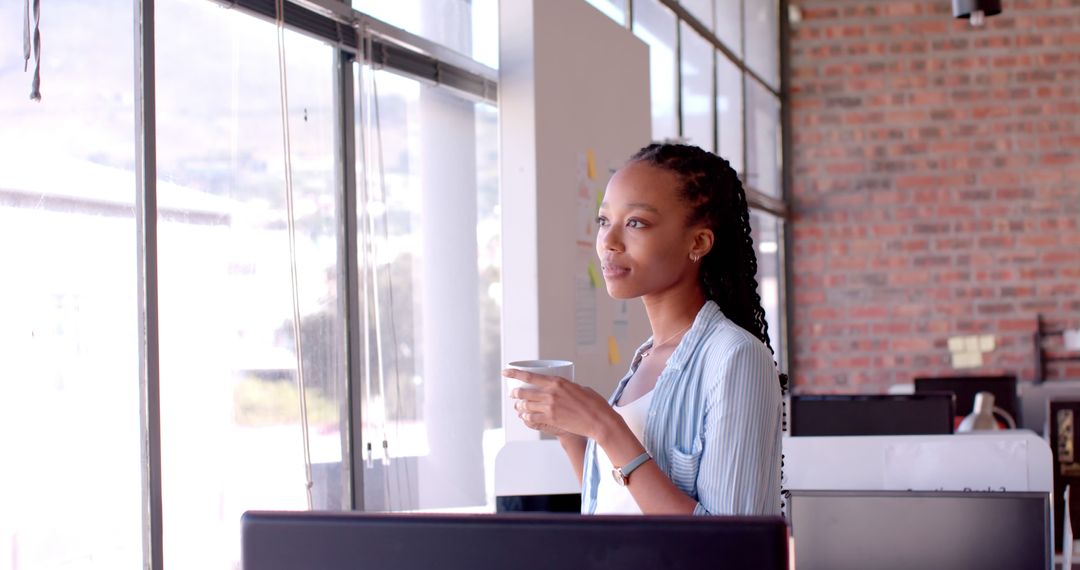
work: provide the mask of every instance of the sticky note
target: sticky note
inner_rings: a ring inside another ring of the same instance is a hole
[[[610,364],[616,364],[620,361],[620,357],[617,342],[614,336],[609,336],[608,341],[608,355]]]
[[[603,201],[604,196],[604,192],[602,191],[598,191],[596,201],[596,211],[599,212],[600,207]]]
[[[596,180],[596,162],[595,155],[592,149],[588,149],[586,154],[587,164],[587,175],[589,179]]]
[[[956,353],[957,352],[962,352],[964,349],[964,344],[963,337],[955,336],[948,339],[948,344],[950,352]]]
[[[588,272],[591,284],[595,288],[599,288],[601,283],[600,282],[600,276],[595,264],[596,263],[590,261],[588,267]]]
[[[952,354],[952,364],[953,368],[972,368],[980,366],[983,364],[982,352],[960,352]]]
[[[979,337],[979,348],[981,352],[989,352],[994,350],[996,344],[994,335],[983,335]]]

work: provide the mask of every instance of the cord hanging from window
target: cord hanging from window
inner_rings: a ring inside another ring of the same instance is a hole
[[[359,139],[361,146],[362,172],[358,179],[359,200],[363,224],[360,230],[362,261],[364,349],[364,384],[369,418],[374,415],[381,435],[381,463],[384,469],[383,486],[384,503],[392,510],[388,471],[390,465],[388,437],[386,431],[386,409],[385,372],[382,347],[381,306],[379,302],[378,260],[378,245],[375,233],[375,223],[371,190],[373,183],[373,148],[375,144],[372,127],[374,106],[368,99],[372,97],[372,90],[369,84],[373,82],[373,62],[365,57],[360,68],[359,94],[361,131]],[[370,32],[365,26],[358,34],[360,53],[370,56]],[[373,375],[379,386],[379,403],[376,416],[372,390]],[[368,468],[372,467],[372,446],[369,440],[366,446]],[[375,370],[372,372],[372,340],[374,340]],[[374,339],[370,333],[374,328]]]
[[[40,23],[40,0],[25,0],[23,45],[24,49],[24,72],[28,70],[29,62],[32,56],[35,60],[34,73],[31,87],[30,100],[41,101],[40,84],[40,56],[41,46]],[[31,12],[33,16],[33,28],[31,31]]]
[[[291,139],[288,112],[288,85],[285,44],[284,0],[275,0],[276,12],[280,107],[281,112],[287,218],[287,229],[289,249],[294,341],[298,394],[305,474],[305,488],[308,511],[313,509],[312,489],[313,484],[306,396],[306,386],[303,365],[300,310],[298,288],[298,268],[295,237],[295,213],[291,158]]]
[[[389,243],[387,210],[389,202],[385,190],[385,173],[372,30],[365,25],[358,30],[358,52],[363,55],[358,90],[360,105],[360,137],[363,171],[358,181],[364,223],[361,229],[361,250],[365,258],[361,264],[364,270],[363,293],[365,364],[364,372],[365,396],[370,410],[374,402],[371,395],[373,375],[379,388],[379,427],[382,437],[382,464],[385,470],[383,480],[385,505],[393,511],[389,472],[390,462],[389,438],[387,432],[387,362],[383,344],[383,312],[389,327],[393,361],[394,382],[397,417],[403,418],[396,320],[394,314],[394,288],[392,272],[387,271],[382,275],[378,267],[380,260],[380,244]],[[395,491],[400,502],[412,497],[411,476],[408,460],[404,458],[394,477]],[[371,339],[368,331],[373,328],[375,332],[375,375],[371,370]],[[366,466],[372,468],[372,447],[370,441],[366,445]],[[382,303],[380,292],[385,281],[387,304]],[[395,435],[400,442],[400,421],[395,424]],[[376,203],[381,207],[377,212],[373,207]],[[381,216],[381,227],[375,222]],[[408,506],[398,502],[401,509]]]

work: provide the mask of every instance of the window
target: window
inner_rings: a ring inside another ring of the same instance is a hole
[[[17,49],[8,49],[0,73],[0,211],[0,268],[0,351],[4,356],[0,400],[0,456],[5,459],[0,481],[0,565],[13,568],[138,568],[142,559],[142,512],[134,204],[133,15],[130,0],[104,0],[95,3],[57,0],[42,8],[42,101],[29,100],[32,72],[24,72]],[[5,38],[15,39],[24,14],[22,2],[0,3],[0,19],[6,26]]]
[[[681,0],[680,5],[688,11],[691,15],[708,29],[714,32],[713,9],[713,0]]]
[[[351,0],[352,8],[465,55],[493,68],[498,68],[498,0]]]
[[[770,343],[773,349],[776,361],[785,369],[784,352],[785,347],[783,325],[779,316],[784,313],[783,287],[783,264],[781,252],[783,241],[783,227],[782,220],[770,214],[760,211],[753,211],[751,217],[751,227],[758,265],[758,289],[766,315]]]
[[[677,85],[676,66],[677,22],[675,14],[655,0],[634,0],[633,9],[634,22],[633,33],[650,46],[650,74],[652,121],[652,140],[659,141],[678,138],[679,134],[677,108],[676,110]]]
[[[777,0],[744,0],[745,35],[746,41],[746,60],[750,67],[775,89],[779,88],[779,6]]]
[[[159,264],[164,545],[167,567],[232,569],[239,560],[239,517],[247,509],[307,509],[305,453],[297,380],[282,132],[281,128],[275,25],[234,10],[223,10],[211,2],[157,1]],[[338,203],[336,199],[332,47],[307,36],[289,32],[285,35],[300,323],[314,508],[334,510],[348,507],[348,462],[343,463],[346,427],[344,318],[338,300]]]
[[[714,48],[686,23],[681,23],[681,61],[682,87],[681,91],[682,131],[683,137],[687,142],[715,152],[714,137],[714,110],[713,87],[714,81],[713,56]]]
[[[771,196],[780,197],[782,193],[781,182],[782,157],[780,121],[780,100],[756,81],[747,79],[747,143],[749,158],[747,182],[751,188]]]
[[[716,34],[719,40],[737,56],[742,56],[742,0],[715,0],[715,10]]]
[[[740,176],[745,177],[743,138],[743,106],[742,73],[736,65],[721,53],[717,53],[717,90],[716,109],[718,141],[718,154],[730,162]]]
[[[436,88],[386,72],[375,72],[373,82],[367,79],[370,72],[357,66],[357,92],[361,94],[361,108],[378,92],[378,121],[370,124],[371,157],[358,156],[358,173],[368,172],[368,204],[360,203],[360,223],[369,223],[370,256],[363,262],[369,315],[379,311],[380,319],[369,318],[369,363],[361,388],[365,507],[369,510],[493,509],[494,501],[487,491],[496,449],[488,449],[501,426],[500,373],[500,227],[498,211],[497,117],[490,105],[467,102]],[[359,113],[358,136],[366,128]]]

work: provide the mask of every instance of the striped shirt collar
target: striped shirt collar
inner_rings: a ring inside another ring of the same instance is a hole
[[[691,327],[680,341],[672,355],[668,360],[666,366],[673,370],[681,370],[694,353],[699,340],[706,332],[710,328],[725,317],[718,306],[713,300],[707,300],[698,312]],[[631,366],[631,371],[635,370],[640,362],[641,352],[651,348],[654,340],[651,336],[637,350]]]

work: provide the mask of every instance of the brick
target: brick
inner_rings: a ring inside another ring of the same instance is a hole
[[[799,0],[805,18],[791,34],[791,115],[792,221],[795,311],[792,350],[795,382],[817,391],[883,391],[890,382],[905,381],[916,375],[953,373],[943,339],[955,334],[995,334],[999,344],[979,372],[1000,370],[1033,376],[1030,339],[1036,311],[1080,322],[1080,50],[1080,15],[1077,0],[1026,0],[1012,3],[980,31],[951,18],[949,3],[935,0],[901,0],[897,2],[838,2],[834,0]],[[1071,371],[1054,368],[1049,376],[1080,375],[1080,365]]]

